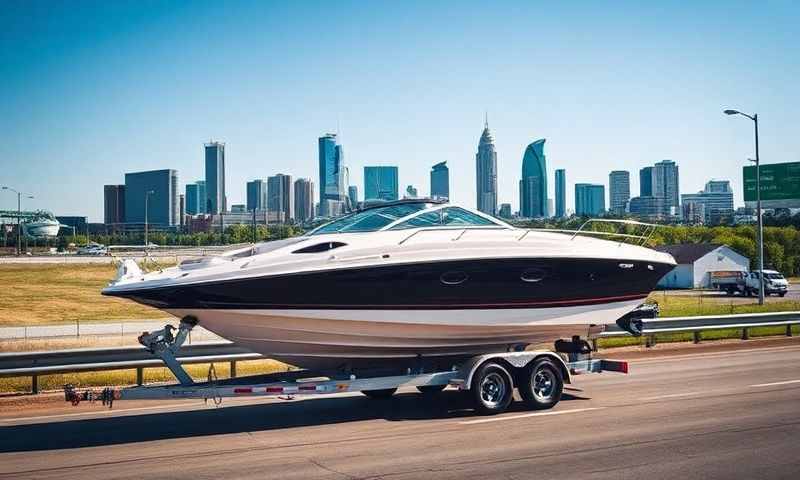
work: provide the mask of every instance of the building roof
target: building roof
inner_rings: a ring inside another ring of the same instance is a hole
[[[722,244],[704,243],[686,243],[684,244],[663,245],[655,248],[656,250],[671,254],[675,259],[678,264],[686,264],[693,263],[702,257],[722,246]]]

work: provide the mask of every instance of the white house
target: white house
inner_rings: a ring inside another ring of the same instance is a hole
[[[676,244],[656,247],[656,250],[672,254],[678,265],[658,282],[658,286],[662,288],[674,289],[681,288],[705,288],[710,287],[710,272],[719,271],[749,271],[750,260],[726,245],[714,244]]]

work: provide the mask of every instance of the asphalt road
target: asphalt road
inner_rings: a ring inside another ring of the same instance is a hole
[[[800,340],[795,338],[776,343],[754,341],[741,344],[736,351],[720,351],[712,345],[690,348],[678,356],[657,351],[631,362],[631,374],[586,375],[576,380],[583,392],[571,391],[553,411],[529,412],[520,407],[497,417],[477,417],[467,409],[460,392],[448,390],[431,400],[409,391],[383,402],[354,394],[292,401],[235,399],[221,409],[186,401],[164,404],[119,402],[111,412],[86,404],[71,410],[59,406],[32,413],[13,408],[0,411],[0,478],[160,478],[240,478],[323,479],[382,478],[402,479],[511,478],[649,479],[720,478],[800,478]]]

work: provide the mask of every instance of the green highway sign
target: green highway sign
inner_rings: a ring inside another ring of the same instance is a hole
[[[800,162],[792,162],[790,163],[766,164],[760,165],[761,189],[761,199],[766,208],[800,208]],[[744,202],[756,202],[756,166],[745,166],[743,170]]]

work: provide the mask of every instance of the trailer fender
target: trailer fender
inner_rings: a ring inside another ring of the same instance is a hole
[[[529,351],[487,354],[473,357],[463,364],[460,369],[463,374],[463,389],[469,389],[475,372],[480,366],[488,361],[493,361],[507,366],[510,370],[513,379],[516,380],[516,373],[524,368],[530,363],[540,358],[547,358],[553,361],[559,368],[562,374],[564,383],[571,384],[571,373],[564,359],[555,352],[542,350],[544,351]]]

